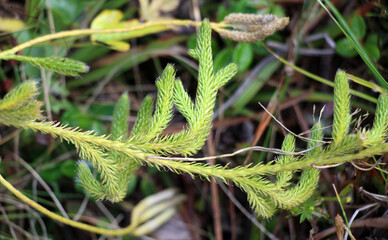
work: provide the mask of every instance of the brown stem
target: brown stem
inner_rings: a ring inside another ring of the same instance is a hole
[[[218,189],[217,184],[215,180],[212,180],[210,184],[211,188],[212,206],[214,214],[213,217],[214,224],[215,238],[217,240],[221,240],[223,239],[222,230],[221,217],[221,213],[218,198]],[[210,156],[214,156],[216,154],[212,134],[210,132],[207,144],[208,145],[209,153]],[[215,160],[213,159],[209,161],[211,166],[215,164]]]
[[[377,228],[388,229],[388,218],[380,217],[378,218],[371,218],[359,220],[352,223],[350,228],[372,227]],[[319,233],[315,234],[313,238],[316,240],[322,239],[336,232],[336,227],[334,226]]]

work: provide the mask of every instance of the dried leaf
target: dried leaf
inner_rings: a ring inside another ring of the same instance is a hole
[[[178,7],[179,3],[179,0],[154,0],[150,2],[149,0],[139,0],[140,7],[141,19],[145,21],[153,21],[158,20],[165,19],[168,17],[162,15],[163,12],[170,12],[174,10]]]
[[[224,18],[224,22],[230,24],[233,30],[227,30],[227,29],[219,31],[220,35],[225,38],[240,42],[257,42],[262,40],[287,26],[289,22],[289,18],[279,18],[276,16],[271,14],[261,15],[250,14],[236,13],[232,13]]]
[[[18,19],[4,18],[0,17],[0,31],[9,32],[14,32],[22,30],[25,26],[24,22],[22,20]]]
[[[126,21],[122,21],[123,17],[123,13],[119,10],[105,10],[98,14],[91,24],[91,29],[105,29],[124,28],[128,28],[135,25],[139,23],[137,19],[130,20]],[[120,40],[126,39],[130,37],[131,33],[111,33],[109,34],[95,34],[91,36],[91,41],[96,44],[102,45],[106,45],[111,48],[120,51],[127,51],[130,47],[129,43]]]

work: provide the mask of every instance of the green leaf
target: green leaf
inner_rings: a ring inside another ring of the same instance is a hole
[[[226,65],[232,61],[233,53],[233,49],[229,48],[226,48],[221,51],[215,56],[214,63],[214,70],[216,71],[222,67]]]
[[[98,58],[102,58],[108,54],[110,50],[111,49],[104,47],[100,46],[96,46],[92,45],[94,46],[89,46],[77,49],[76,50],[75,48],[69,57],[83,62],[90,62]]]
[[[273,6],[271,10],[271,13],[279,17],[285,17],[287,16],[285,12],[285,9],[282,7],[284,6],[278,5],[277,4]]]
[[[105,132],[105,127],[101,123],[90,116],[90,114],[80,112],[78,108],[74,105],[73,107],[64,113],[61,118],[61,122],[66,124],[66,123],[70,125],[71,126],[77,126],[84,130],[92,130],[96,132],[101,134]]]
[[[366,33],[366,25],[364,19],[360,16],[355,16],[352,20],[350,24],[350,27],[354,34],[358,39],[363,39]]]
[[[60,170],[62,174],[63,175],[70,178],[74,179],[76,176],[77,163],[74,161],[70,160],[68,161],[64,161],[60,166]]]
[[[217,22],[219,22],[223,20],[230,12],[228,11],[224,5],[220,5],[217,9]]]
[[[188,49],[194,49],[196,45],[196,37],[197,36],[193,35],[192,36],[191,35],[187,41],[186,45]]]
[[[325,2],[333,13],[335,15],[334,16],[331,14],[327,7],[323,4],[321,0],[317,0],[322,7],[328,12],[330,16],[345,35],[351,42],[365,63],[372,72],[380,86],[385,87],[383,88],[388,89],[388,84],[387,82],[380,73],[376,65],[372,62],[370,58],[365,51],[363,47],[357,39],[356,37],[345,21],[342,16],[335,7],[329,0],[325,0]]]
[[[252,62],[253,58],[253,53],[251,44],[247,43],[239,43],[235,49],[233,53],[233,62],[235,62],[238,66],[240,72],[247,70]]]
[[[335,144],[340,144],[345,138],[348,134],[351,121],[350,106],[350,92],[348,80],[346,73],[342,70],[338,70],[335,77],[334,86],[334,117],[332,130],[332,134]]]
[[[236,100],[232,106],[235,109],[234,114],[239,114],[240,111],[251,101],[253,97],[257,95],[260,90],[264,85],[270,77],[280,66],[280,62],[275,59],[270,62],[264,69],[255,76],[255,78],[246,89],[242,95]]]
[[[133,174],[129,177],[129,179],[130,177],[129,182],[127,189],[127,195],[129,195],[135,190],[138,180],[137,176],[134,174]]]
[[[140,184],[140,188],[142,192],[145,196],[149,196],[156,193],[157,191],[157,189],[155,185],[151,180],[145,178],[141,180]]]
[[[117,0],[113,1],[103,1],[105,2],[102,8],[103,9],[116,9],[121,7],[126,4],[128,4],[128,0]]]
[[[66,26],[75,22],[76,18],[80,15],[82,11],[84,11],[85,7],[93,1],[65,0],[67,1],[57,0],[50,0],[50,7],[54,16],[58,21],[55,21],[55,23],[59,22],[62,26],[59,27],[62,28]]]
[[[369,56],[375,61],[378,61],[380,57],[380,50],[378,46],[378,38],[377,34],[369,34],[367,38],[364,47]]]
[[[353,57],[357,56],[357,52],[354,48],[352,44],[349,39],[345,38],[341,38],[341,39],[337,41],[335,51],[340,55],[344,57]]]
[[[108,74],[112,71],[117,71],[116,75],[119,75],[126,71],[135,65],[146,61],[159,52],[177,44],[181,42],[187,38],[185,37],[173,37],[165,41],[155,41],[151,44],[149,44],[143,48],[139,51],[133,49],[130,54],[126,54],[116,60],[105,66],[100,68],[97,68],[82,76],[82,78],[71,80],[67,82],[67,87],[71,89],[91,83],[96,81],[101,80],[101,76],[104,76]]]
[[[63,175],[59,163],[55,164],[49,165],[40,171],[39,174],[42,178],[45,181],[49,183],[57,182]]]
[[[296,208],[291,209],[292,214],[295,215],[300,215],[300,223],[304,222],[307,218],[307,220],[311,220],[314,212],[317,212],[315,205],[319,202],[311,198],[310,198],[307,200],[299,206],[295,207]]]

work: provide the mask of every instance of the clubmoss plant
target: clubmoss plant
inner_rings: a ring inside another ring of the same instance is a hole
[[[84,131],[56,123],[42,120],[40,112],[41,103],[36,100],[37,87],[34,82],[28,81],[16,87],[0,101],[0,124],[33,130],[73,143],[81,158],[92,163],[99,173],[98,179],[92,175],[88,165],[82,161],[78,164],[78,178],[84,189],[97,198],[117,202],[125,197],[129,177],[140,166],[146,164],[162,170],[168,170],[178,173],[187,173],[193,177],[199,176],[203,179],[209,180],[218,178],[225,183],[233,183],[246,193],[251,205],[259,216],[269,218],[279,209],[291,209],[303,202],[311,196],[318,182],[320,166],[347,162],[388,152],[388,144],[385,140],[387,135],[388,111],[388,96],[385,92],[379,96],[374,127],[369,131],[365,129],[355,133],[349,133],[351,120],[349,100],[349,88],[346,75],[343,71],[338,71],[335,80],[335,89],[333,133],[333,142],[327,143],[322,141],[322,127],[319,122],[314,125],[308,145],[309,151],[304,155],[295,152],[295,138],[290,135],[286,137],[282,146],[282,155],[273,161],[263,164],[240,166],[230,169],[225,166],[208,164],[194,161],[175,159],[170,156],[177,155],[189,156],[200,150],[207,138],[210,131],[214,106],[218,89],[227,83],[237,73],[237,66],[232,63],[214,73],[211,46],[211,27],[209,22],[205,20],[199,29],[196,48],[189,51],[190,55],[199,61],[198,85],[195,101],[191,99],[178,78],[172,65],[167,65],[161,76],[156,82],[158,93],[155,109],[152,97],[146,97],[142,104],[135,124],[130,136],[127,136],[128,129],[126,122],[129,110],[128,96],[124,94],[120,99],[116,107],[111,135],[99,136],[90,131]],[[10,185],[1,175],[0,182],[22,200],[34,208],[54,219],[82,229],[108,235],[119,235],[132,232],[132,230],[105,230],[71,221],[49,211],[26,197]],[[172,109],[174,105],[188,122],[186,129],[178,133],[169,135],[161,135],[162,131],[166,128],[172,117]],[[302,171],[299,181],[295,184],[291,184],[292,174]],[[275,176],[274,181],[269,180],[268,176]]]

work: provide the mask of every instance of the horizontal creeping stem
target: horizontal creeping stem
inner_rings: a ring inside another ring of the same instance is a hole
[[[376,155],[380,155],[388,151],[388,143],[384,143],[364,149],[356,153],[352,150],[351,152],[331,155],[329,151],[321,155],[310,157],[303,157],[298,161],[281,164],[277,163],[273,164],[259,165],[251,167],[244,167],[229,169],[220,168],[208,166],[198,165],[192,163],[167,160],[152,158],[152,154],[146,153],[139,149],[140,146],[110,140],[104,137],[87,134],[69,129],[57,127],[53,127],[52,123],[42,122],[26,122],[19,125],[17,123],[11,124],[17,127],[31,129],[56,136],[60,136],[64,139],[70,141],[83,141],[109,150],[113,150],[124,154],[131,158],[140,160],[149,164],[167,168],[172,170],[196,174],[207,177],[217,177],[229,179],[232,174],[234,178],[253,175],[273,175],[280,171],[301,170],[310,168],[314,165],[319,166],[348,162]]]
[[[163,20],[161,21],[149,22],[126,28],[108,29],[84,29],[64,31],[39,37],[26,42],[19,45],[11,49],[1,52],[0,55],[15,54],[19,51],[37,44],[48,41],[62,38],[79,36],[96,34],[113,33],[123,33],[133,31],[145,30],[143,29],[159,26],[182,26],[187,27],[191,26],[196,27],[200,26],[202,22],[201,21],[181,20]],[[223,28],[231,25],[222,22],[218,23],[210,23],[212,30],[219,31]],[[139,36],[142,36],[141,31]]]
[[[305,157],[298,161],[285,163],[283,164],[279,163],[262,165],[258,165],[251,167],[241,167],[229,169],[201,165],[184,162],[178,162],[149,157],[148,160],[148,164],[169,168],[167,169],[183,172],[197,174],[206,177],[217,177],[226,180],[234,178],[258,175],[274,175],[281,171],[292,171],[308,169],[314,166],[322,166],[335,164],[349,162],[356,160],[383,154],[383,153],[388,152],[388,143],[384,143],[363,150],[357,153],[351,152],[351,153],[328,157],[322,154],[324,156],[309,157]]]

